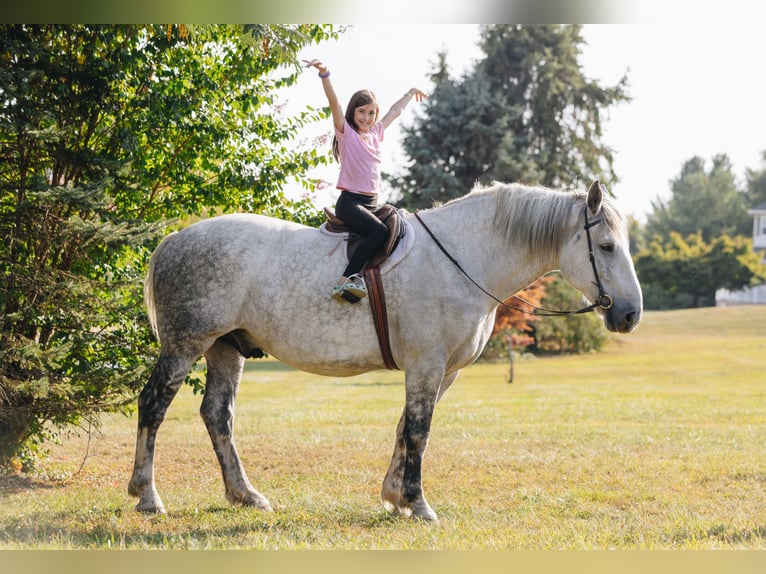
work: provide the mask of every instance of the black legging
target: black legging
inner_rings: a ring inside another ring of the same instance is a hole
[[[359,273],[364,265],[385,241],[388,235],[388,228],[372,212],[377,206],[377,196],[369,196],[346,191],[342,191],[336,203],[335,210],[337,216],[350,228],[362,237],[343,274],[346,277]]]

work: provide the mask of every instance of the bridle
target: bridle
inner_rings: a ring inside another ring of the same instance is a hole
[[[580,309],[571,311],[552,310],[537,306],[515,295],[515,297],[531,307],[532,311],[508,304],[493,295],[473,279],[463,268],[460,264],[447,250],[421,218],[418,212],[414,213],[415,217],[423,227],[438,247],[447,257],[472,283],[493,300],[506,308],[537,316],[564,316],[581,314],[590,312],[599,308],[606,310],[612,308],[614,301],[612,297],[605,292],[597,270],[590,229],[602,222],[602,217],[589,221],[588,215],[588,205],[584,209],[584,229],[586,233],[589,259],[593,270],[595,280],[593,284],[597,286],[599,293],[597,300],[593,303]]]

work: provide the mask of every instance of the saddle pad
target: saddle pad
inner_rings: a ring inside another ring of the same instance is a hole
[[[381,275],[385,274],[408,255],[414,245],[415,233],[408,219],[402,219],[402,224],[405,226],[406,232],[399,242],[397,246],[388,258],[379,265]],[[345,244],[349,234],[348,232],[332,232],[327,229],[327,224],[325,221],[319,228],[320,233],[329,237],[337,238],[337,242],[327,255],[332,255],[340,246]],[[343,257],[347,264],[348,261],[344,248],[343,251]]]

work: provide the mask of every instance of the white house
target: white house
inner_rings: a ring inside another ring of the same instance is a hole
[[[732,291],[725,289],[720,289],[716,291],[716,306],[738,305],[745,304],[766,304],[766,283],[752,288],[746,288],[736,291]],[[762,262],[766,264],[766,203],[763,203],[748,211],[749,215],[753,216],[753,245],[756,252],[760,253],[762,257]]]

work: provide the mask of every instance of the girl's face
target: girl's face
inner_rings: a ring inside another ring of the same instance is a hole
[[[360,132],[368,132],[376,120],[377,114],[377,109],[374,103],[372,103],[355,108],[354,113],[354,122]]]

